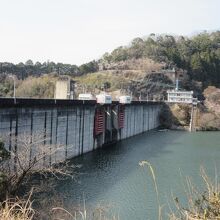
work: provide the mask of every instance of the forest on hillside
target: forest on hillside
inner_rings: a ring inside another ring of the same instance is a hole
[[[24,79],[30,76],[40,76],[44,74],[55,73],[62,75],[79,76],[88,73],[94,72],[98,70],[98,64],[96,61],[92,61],[88,63],[86,63],[80,66],[68,64],[51,62],[49,61],[42,63],[38,62],[34,63],[33,61],[29,59],[25,63],[19,62],[21,63],[16,64],[5,62],[0,62],[0,74],[4,74],[3,73],[15,75],[19,79]]]
[[[130,59],[137,59],[147,57],[152,59],[158,62],[165,62],[167,66],[171,66],[187,70],[189,77],[194,80],[203,82],[205,87],[209,85],[214,85],[219,87],[220,83],[220,31],[216,32],[210,33],[204,32],[190,38],[182,36],[162,35],[158,35],[152,34],[146,38],[136,38],[132,41],[130,45],[123,47],[124,46],[119,47],[111,52],[103,55],[102,61],[105,63],[124,61]]]
[[[122,79],[127,74],[131,74],[120,70],[134,70],[132,78],[140,72],[150,72],[152,68],[145,68],[152,66],[155,68],[174,68],[181,69],[187,72],[189,80],[185,85],[185,89],[189,89],[196,90],[196,83],[201,85],[201,92],[210,85],[220,87],[220,31],[210,33],[204,32],[192,37],[150,34],[148,37],[133,39],[129,45],[125,46],[121,46],[115,49],[110,53],[105,53],[100,59],[89,62],[79,66],[70,64],[47,62],[42,63],[38,62],[34,63],[32,60],[28,60],[24,63],[15,64],[6,62],[0,62],[0,96],[11,96],[13,88],[13,84],[12,80],[8,78],[8,74],[16,76],[19,85],[18,94],[24,95],[24,85],[34,84],[29,90],[28,97],[52,97],[54,82],[59,75],[67,75],[84,83],[90,85],[89,79],[93,79],[92,84],[95,78],[99,79],[106,75],[108,81],[116,90],[121,87],[116,85],[120,81],[127,81]],[[46,87],[50,86],[49,92]],[[108,73],[109,69],[114,71]],[[23,82],[27,79],[27,83]],[[44,77],[38,80],[39,77]],[[145,83],[142,86],[144,89]],[[152,60],[154,63],[148,61]],[[142,68],[137,68],[142,66]]]

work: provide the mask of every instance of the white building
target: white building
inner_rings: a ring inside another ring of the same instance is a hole
[[[111,104],[112,102],[112,97],[109,95],[105,93],[100,93],[102,94],[96,95],[96,99],[97,103],[102,104]]]
[[[181,103],[193,103],[194,100],[193,95],[193,91],[189,91],[173,90],[168,90],[167,92],[168,96],[168,100],[167,100],[168,102]]]
[[[130,96],[125,96],[127,95],[123,96],[120,96],[119,99],[119,103],[124,104],[130,104],[132,100],[132,97]]]
[[[84,94],[79,94],[78,99],[81,100],[95,100],[95,99],[91,93],[82,93]]]

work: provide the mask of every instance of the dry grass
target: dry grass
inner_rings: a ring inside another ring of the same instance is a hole
[[[87,210],[84,203],[82,207],[77,208],[73,208],[70,210],[68,210],[62,207],[57,207],[53,208],[48,212],[46,216],[43,216],[32,208],[32,203],[29,198],[27,201],[25,201],[17,199],[8,199],[1,204],[0,205],[0,219],[3,220],[29,220],[38,219],[65,220],[119,220],[119,217],[110,213],[108,207],[99,205],[93,210],[91,212]]]
[[[117,220],[121,219],[116,215],[112,215],[110,212],[109,207],[105,206],[100,206],[102,205],[97,206],[94,210],[90,211],[86,210],[85,204],[81,207],[77,209],[79,210],[73,211],[72,211],[65,209],[61,207],[56,207],[52,209],[52,219],[56,219],[75,220]]]
[[[201,166],[200,172],[202,179],[200,186],[195,186],[192,182],[190,178],[186,178],[185,190],[187,203],[185,207],[181,205],[178,198],[174,197],[173,198],[176,207],[175,212],[171,210],[168,214],[168,219],[171,220],[220,220],[220,186],[217,175],[213,180],[208,176],[204,168]],[[162,212],[162,207],[159,200],[159,194],[154,170],[151,164],[147,161],[142,161],[138,164],[142,167],[147,166],[148,170],[149,170],[153,180],[158,203],[158,220],[162,220],[161,210]],[[205,188],[201,193],[201,185],[204,184]]]
[[[74,79],[78,82],[79,86],[77,87],[77,91],[78,93],[85,92],[90,92],[94,93],[95,91],[95,89],[100,89],[103,85],[105,82],[109,82],[111,85],[110,91],[113,91],[121,88],[122,85],[129,83],[129,79],[124,77],[123,74],[117,75],[112,73],[112,71],[102,71],[104,72],[99,72],[88,74]]]
[[[58,78],[51,74],[47,74],[40,77],[33,77],[31,76],[22,81],[20,81],[18,87],[17,85],[16,93],[16,97],[22,97],[41,98],[52,98],[54,97],[55,83],[57,79]]]
[[[139,162],[139,164],[142,168],[143,167],[147,166],[147,171],[149,171],[153,181],[154,185],[154,187],[157,199],[158,211],[158,220],[162,220],[162,214],[161,216],[162,211],[162,207],[164,207],[160,204],[159,193],[158,188],[156,180],[156,176],[153,168],[151,164],[149,163],[151,162],[146,161],[143,161]]]
[[[129,59],[124,61],[114,62],[116,63],[105,64],[105,69],[110,70],[137,70],[137,71],[145,73],[146,72],[157,71],[161,69],[164,65],[160,63],[156,62],[151,59],[147,58],[140,58],[138,59]]]
[[[8,199],[6,200],[2,203],[0,203],[0,219],[3,220],[32,220],[34,216],[35,212],[33,208],[32,207],[32,203],[30,200],[30,196],[27,201],[16,199]]]
[[[183,207],[179,202],[178,198],[174,199],[176,205],[177,211],[170,214],[170,219],[173,220],[185,219],[186,220],[219,220],[220,218],[220,186],[218,182],[217,175],[216,176],[214,180],[211,180],[206,173],[206,172],[203,167],[202,167],[200,171],[203,182],[205,185],[205,189],[202,193],[200,187],[196,187],[189,178],[187,178],[186,185],[187,207]]]

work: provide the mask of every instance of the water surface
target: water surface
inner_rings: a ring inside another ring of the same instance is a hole
[[[82,174],[77,177],[77,182],[73,180],[61,181],[58,185],[57,189],[61,195],[65,198],[65,202],[69,204],[77,204],[84,198],[88,207],[94,207],[99,204],[112,206],[112,211],[119,215],[121,220],[132,220],[157,219],[158,211],[158,206],[151,176],[147,169],[139,166],[139,162],[143,160],[149,161],[153,166],[157,180],[161,205],[165,204],[164,209],[164,213],[170,212],[167,205],[171,200],[172,193],[179,198],[184,204],[184,199],[183,180],[185,176],[191,176],[194,182],[200,184],[201,178],[199,174],[200,166],[203,165],[206,169],[209,175],[214,176],[215,172],[215,167],[220,169],[220,132],[200,132],[192,133],[181,131],[172,131],[164,132],[152,131],[134,137],[121,142],[115,145],[92,152],[71,160],[76,164],[82,164],[82,168],[78,171]]]

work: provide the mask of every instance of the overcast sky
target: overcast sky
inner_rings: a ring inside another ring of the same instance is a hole
[[[200,31],[206,30],[210,31],[215,30],[220,30],[220,0],[0,0],[0,62],[6,61],[15,63],[24,62],[28,59],[41,62],[49,60],[51,61],[69,63],[78,65],[91,60],[100,58],[105,52],[109,52],[117,47],[121,45],[127,45],[133,38],[146,36],[151,33],[166,33],[178,35],[191,35]]]

